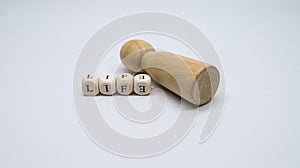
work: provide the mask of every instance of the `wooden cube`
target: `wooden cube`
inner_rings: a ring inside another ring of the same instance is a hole
[[[104,76],[100,76],[99,81],[99,89],[101,94],[106,95],[113,95],[116,91],[115,82],[115,78],[111,75],[108,74]]]
[[[119,75],[118,76],[116,79],[117,92],[122,95],[128,95],[132,93],[133,91],[133,76],[131,74],[127,73],[123,73]]]
[[[95,96],[99,94],[98,81],[99,79],[97,75],[89,74],[85,75],[82,79],[82,90],[84,95],[89,96]]]
[[[134,77],[134,92],[139,95],[146,95],[150,93],[151,91],[151,79],[149,75],[145,74],[139,74]]]

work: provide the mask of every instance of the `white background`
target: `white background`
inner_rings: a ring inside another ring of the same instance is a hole
[[[296,1],[214,1],[159,1],[155,0],[147,1],[47,1],[2,1],[0,3],[0,73],[1,77],[0,94],[0,167],[129,167],[133,168],[142,167],[242,167],[299,167],[300,145],[299,126],[299,74],[299,58],[300,3]],[[213,136],[204,144],[198,144],[201,123],[197,122],[192,130],[182,142],[170,151],[154,157],[139,159],[126,158],[115,155],[104,150],[91,141],[80,126],[74,108],[72,91],[73,71],[78,57],[83,46],[94,33],[109,22],[122,16],[143,11],[157,11],[175,14],[191,22],[205,33],[214,46],[223,64],[226,82],[226,101],[223,118]]]

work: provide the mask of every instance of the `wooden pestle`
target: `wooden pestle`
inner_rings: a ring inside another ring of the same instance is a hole
[[[120,51],[120,57],[124,65],[130,70],[134,72],[139,72],[144,71],[149,74],[154,81],[176,94],[180,96],[193,104],[197,105],[201,105],[209,102],[216,92],[219,84],[220,78],[219,72],[215,66],[205,63],[201,62],[197,60],[186,57],[180,55],[167,52],[155,52],[154,48],[148,43],[142,40],[130,40],[123,45]]]

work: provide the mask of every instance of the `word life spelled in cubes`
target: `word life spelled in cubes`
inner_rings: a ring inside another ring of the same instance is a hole
[[[131,74],[127,73],[123,73],[119,75],[118,75],[116,79],[110,75],[101,76],[99,77],[96,75],[89,74],[85,75],[82,79],[82,90],[85,96],[95,96],[99,94],[100,93],[104,95],[112,95],[116,93],[117,92],[121,95],[128,95],[130,94],[134,91],[136,94],[141,95],[146,95],[150,93],[151,91],[151,79],[149,75],[143,74],[139,74],[134,77]]]

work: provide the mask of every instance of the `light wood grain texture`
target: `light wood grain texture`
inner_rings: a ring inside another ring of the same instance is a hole
[[[150,51],[154,51],[153,47],[150,44],[143,41],[137,40],[132,40],[130,41],[129,41],[121,48],[120,55],[122,61],[125,66],[130,70],[134,72],[138,72],[142,70],[141,63],[141,59],[144,54]]]
[[[138,72],[143,70],[150,75],[152,79],[164,87],[185,99],[193,104],[197,105],[201,105],[209,102],[216,92],[218,87],[220,78],[219,73],[216,67],[212,65],[193,59],[180,55],[167,52],[155,52],[152,46],[148,43],[144,41],[140,40],[132,40],[125,43],[122,48],[120,52],[121,59],[124,65],[131,71]]]

